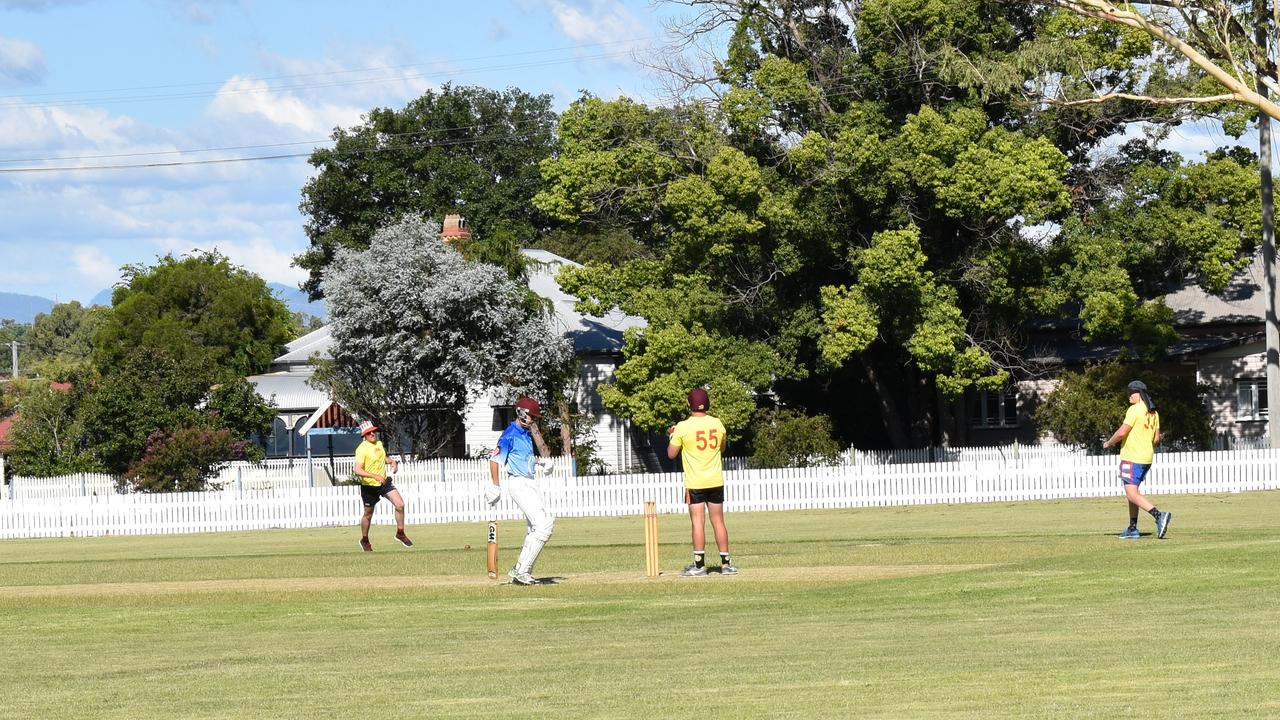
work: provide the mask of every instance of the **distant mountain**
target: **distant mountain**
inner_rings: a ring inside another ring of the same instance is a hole
[[[268,283],[268,288],[272,290],[276,297],[284,301],[292,312],[305,314],[325,320],[327,316],[326,308],[323,301],[309,301],[306,293],[296,288],[279,283]]]
[[[49,312],[54,305],[53,301],[42,297],[21,294],[0,292],[0,320],[6,319],[21,323],[31,323],[37,314]]]
[[[31,323],[37,314],[50,312],[55,302],[43,297],[11,293],[0,292],[0,320],[8,319],[20,323]],[[292,312],[303,314],[326,320],[326,311],[323,301],[308,301],[306,293],[293,287],[278,283],[268,283],[268,286],[276,297],[282,300]],[[112,287],[98,292],[87,305],[111,306]]]
[[[106,288],[94,296],[90,301],[88,306],[99,306],[112,307],[112,298],[113,288]]]

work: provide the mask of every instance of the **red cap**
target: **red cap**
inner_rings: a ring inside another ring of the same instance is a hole
[[[708,411],[710,403],[708,394],[706,390],[700,387],[695,387],[688,393],[688,403],[691,410],[696,411]]]

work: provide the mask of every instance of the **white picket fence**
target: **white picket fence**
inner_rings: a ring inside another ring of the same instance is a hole
[[[1060,458],[829,467],[730,471],[726,472],[726,509],[731,512],[1007,501],[1120,496],[1116,456],[1073,456]],[[0,538],[157,534],[354,525],[360,513],[359,493],[354,486],[258,489],[230,487],[216,492],[161,494],[108,494],[52,499],[10,499],[0,503]],[[684,512],[680,473],[595,476],[571,476],[563,462],[542,483],[550,511],[558,517],[639,515],[645,500],[657,500],[660,513]],[[1145,491],[1152,495],[1280,489],[1280,449],[1201,453],[1160,453]],[[407,523],[479,522],[489,516],[481,494],[488,475],[481,461],[460,461],[453,473],[448,466],[428,461],[405,469],[395,481],[406,501]],[[374,521],[385,525],[393,521],[389,504],[380,503]],[[515,519],[519,512],[505,498],[497,511],[501,519]]]

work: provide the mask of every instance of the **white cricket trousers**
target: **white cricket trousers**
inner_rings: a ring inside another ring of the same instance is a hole
[[[513,475],[507,477],[507,494],[525,516],[528,527],[527,533],[515,567],[517,573],[531,573],[534,565],[547,540],[551,537],[554,526],[554,518],[547,512],[537,480]]]

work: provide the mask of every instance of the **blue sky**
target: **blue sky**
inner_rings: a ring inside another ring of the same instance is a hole
[[[485,0],[481,2],[311,0],[0,0],[0,291],[85,302],[118,280],[121,265],[153,262],[158,255],[215,248],[267,280],[294,286],[306,276],[290,262],[307,244],[297,206],[310,170],[304,158],[106,170],[60,170],[33,172],[29,169],[184,162],[260,155],[305,153],[326,141],[334,126],[351,127],[372,107],[401,107],[424,91],[448,81],[551,94],[560,110],[584,89],[609,99],[623,94],[655,103],[663,97],[661,80],[635,60],[661,43],[663,21],[679,18],[679,6],[654,6],[647,0]],[[1169,145],[1192,158],[1227,141],[1215,128],[1177,130]]]
[[[487,0],[483,2],[217,0],[0,0],[0,231],[0,291],[85,302],[118,280],[120,265],[153,262],[157,255],[215,248],[269,281],[295,285],[306,276],[290,262],[307,244],[297,206],[310,170],[305,158],[128,169],[29,172],[23,169],[182,162],[256,155],[305,153],[326,140],[335,126],[350,127],[371,107],[401,107],[425,90],[449,82],[551,94],[560,110],[585,89],[608,98],[625,95],[653,101],[662,86],[635,58],[661,42],[663,15],[646,0]]]

